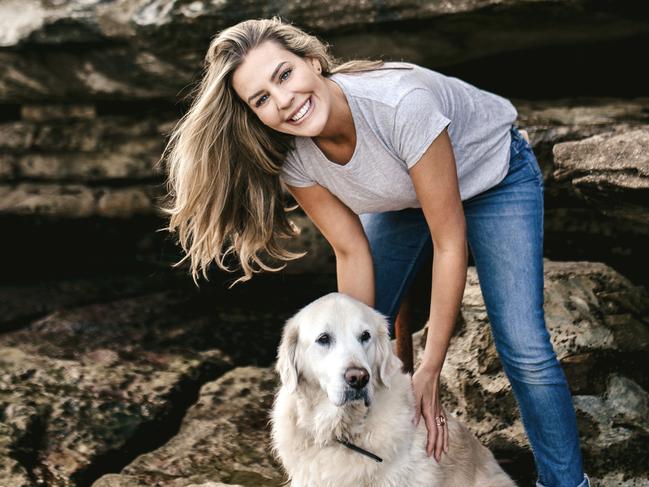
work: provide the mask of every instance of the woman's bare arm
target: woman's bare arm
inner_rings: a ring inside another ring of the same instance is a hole
[[[413,388],[422,400],[416,413],[423,415],[429,432],[427,451],[431,454],[434,450],[437,461],[441,458],[442,449],[448,449],[448,430],[443,427],[440,435],[434,418],[442,413],[438,389],[439,378],[465,287],[468,255],[465,220],[459,189],[456,166],[450,139],[445,129],[431,144],[422,157],[410,170],[416,193],[430,230],[434,248],[431,299],[427,339],[421,365],[413,378]]]
[[[333,248],[336,258],[338,291],[351,296],[373,307],[375,302],[374,289],[374,275],[372,259],[368,241],[358,217],[344,204],[335,196],[325,188],[318,185],[303,188],[288,186],[289,190],[296,200]]]

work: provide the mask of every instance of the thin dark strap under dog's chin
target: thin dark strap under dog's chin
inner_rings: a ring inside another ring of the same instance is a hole
[[[358,453],[366,456],[374,460],[379,463],[383,462],[383,459],[377,455],[354,444],[348,441],[341,439],[337,439],[337,441],[346,447]]]

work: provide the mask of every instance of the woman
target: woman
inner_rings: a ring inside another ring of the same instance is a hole
[[[212,42],[206,56],[206,71],[192,106],[175,130],[169,143],[170,230],[177,230],[195,279],[213,261],[226,270],[225,255],[236,254],[247,280],[255,271],[276,269],[263,262],[260,253],[276,261],[299,257],[283,249],[283,241],[295,233],[284,212],[283,183],[336,252],[338,289],[382,311],[393,322],[403,294],[432,242],[433,262],[429,331],[423,359],[412,380],[417,405],[416,422],[423,415],[428,431],[427,453],[439,460],[448,443],[444,412],[439,399],[439,377],[465,285],[468,243],[474,257],[498,352],[519,404],[535,458],[541,486],[582,487],[589,485],[582,469],[575,415],[568,386],[550,343],[543,316],[542,232],[543,228],[543,179],[529,144],[512,124],[518,115],[509,101],[463,82],[411,64],[353,61],[338,65],[318,39],[276,19],[246,21],[222,31]]]

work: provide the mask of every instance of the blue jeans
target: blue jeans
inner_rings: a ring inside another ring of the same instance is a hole
[[[531,147],[516,128],[511,128],[511,151],[508,175],[498,185],[463,202],[469,247],[475,263],[496,347],[520,408],[522,418],[534,455],[538,473],[538,487],[585,487],[589,485],[583,471],[575,413],[570,392],[562,369],[555,355],[545,323],[543,308],[543,178]],[[388,317],[392,328],[402,298],[420,266],[430,256],[432,245],[428,227],[421,209],[408,209],[399,211],[361,215],[361,221],[369,240],[375,266],[375,307]]]

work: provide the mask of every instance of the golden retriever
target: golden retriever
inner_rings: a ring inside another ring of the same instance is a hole
[[[460,423],[448,415],[449,450],[438,463],[425,452],[427,431],[423,420],[416,428],[412,421],[415,409],[410,375],[401,372],[401,363],[392,350],[386,319],[376,311],[355,299],[339,293],[331,293],[306,306],[286,323],[279,348],[276,369],[280,375],[281,385],[276,395],[271,417],[273,448],[288,474],[292,487],[515,487],[514,483],[500,467],[489,450],[485,447]]]

